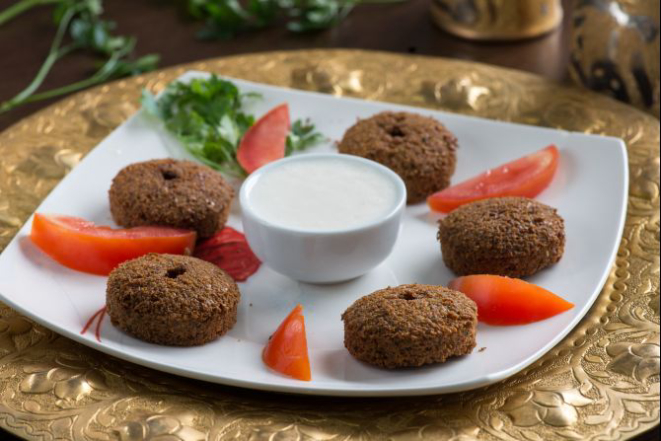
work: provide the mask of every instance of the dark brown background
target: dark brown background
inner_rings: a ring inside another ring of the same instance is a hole
[[[478,44],[452,37],[437,30],[431,20],[429,12],[429,0],[409,0],[401,4],[359,6],[337,28],[312,34],[299,35],[288,32],[281,26],[242,35],[232,40],[222,41],[199,41],[194,37],[201,24],[189,20],[177,10],[175,2],[164,0],[105,0],[105,16],[117,22],[119,33],[133,35],[138,39],[136,54],[160,53],[162,67],[203,59],[252,52],[319,47],[359,48],[450,57],[473,60],[526,70],[557,80],[563,80],[566,75],[568,36],[568,13],[565,18],[565,28],[539,39],[513,43]],[[0,28],[0,102],[8,99],[24,88],[33,77],[48,51],[54,32],[51,15],[52,8],[43,6],[29,12]],[[50,88],[66,84],[83,78],[92,72],[94,59],[84,54],[75,54],[56,66],[42,87]],[[0,114],[0,130],[50,103],[40,102],[15,109],[6,114]],[[0,10],[9,6],[15,0],[0,0]],[[565,0],[566,7],[571,2]]]
[[[174,2],[163,0],[105,0],[105,16],[117,22],[119,33],[133,35],[138,39],[137,54],[160,53],[162,67],[208,58],[262,51],[321,47],[370,49],[467,59],[530,71],[554,80],[562,81],[566,79],[569,37],[569,13],[564,16],[563,28],[538,39],[511,43],[475,43],[459,39],[440,32],[431,21],[429,11],[429,0],[409,0],[405,3],[386,5],[365,5],[357,7],[345,21],[333,29],[312,34],[300,35],[289,33],[280,26],[253,33],[241,35],[233,40],[208,42],[196,40],[195,33],[200,24],[188,20],[178,12]],[[40,7],[0,28],[0,102],[10,98],[25,87],[36,72],[47,52],[54,33],[50,7]],[[93,58],[78,53],[55,67],[43,87],[52,88],[82,79],[93,71]],[[53,101],[34,103],[0,115],[0,131]],[[638,437],[638,441],[658,440],[658,429]],[[12,4],[15,0],[0,0],[0,11]],[[566,11],[571,9],[571,0],[562,0]],[[0,440],[10,435],[0,431]]]

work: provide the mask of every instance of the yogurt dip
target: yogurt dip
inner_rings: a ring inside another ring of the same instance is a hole
[[[282,159],[263,166],[254,172],[244,181],[239,195],[243,228],[247,240],[255,255],[270,268],[295,280],[310,283],[331,283],[345,281],[363,275],[384,261],[391,252],[397,240],[406,203],[406,190],[404,182],[396,173],[380,164],[360,157],[341,154],[305,154]]]
[[[398,190],[394,181],[381,170],[359,161],[350,161],[325,157],[314,158],[289,162],[266,171],[257,181],[250,191],[250,203],[252,211],[263,220],[274,225],[302,230],[317,230],[332,231],[358,227],[378,220],[388,215],[398,205]]]

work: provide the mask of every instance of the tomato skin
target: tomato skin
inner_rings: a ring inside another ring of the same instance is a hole
[[[286,140],[290,127],[289,109],[287,104],[282,104],[272,109],[263,116],[253,125],[247,130],[242,139],[237,150],[237,160],[242,167],[247,173],[251,173],[260,167],[266,164],[285,157]]]
[[[80,218],[65,216],[42,215],[38,213],[34,215],[30,237],[33,243],[39,247],[42,251],[61,264],[75,270],[98,275],[107,275],[122,262],[150,253],[190,254],[195,246],[196,232],[166,227],[141,227],[126,229],[112,229],[106,226],[97,226]]]
[[[305,325],[302,306],[298,304],[285,319],[271,337],[264,349],[262,357],[265,364],[276,371],[293,378],[304,381],[311,381],[311,375],[306,336]]]
[[[548,147],[529,155],[499,166],[458,184],[447,188],[428,197],[427,202],[431,209],[443,213],[448,213],[460,206],[468,203],[487,198],[509,196],[517,196],[533,198],[543,191],[551,182],[557,169],[560,155],[556,145],[549,145]]]
[[[449,287],[463,293],[473,300],[478,305],[478,321],[493,325],[522,325],[546,319],[573,308],[574,304],[567,301],[545,289],[522,280],[500,276],[490,275],[471,275],[458,278],[449,283]]]

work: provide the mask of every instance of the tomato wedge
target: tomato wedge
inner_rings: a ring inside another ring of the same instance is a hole
[[[263,362],[272,369],[283,374],[296,379],[304,381],[310,381],[311,377],[304,318],[302,305],[298,304],[285,319],[270,338],[263,352]]]
[[[521,325],[546,319],[573,308],[573,304],[545,289],[522,280],[500,276],[490,275],[471,275],[458,278],[449,283],[449,287],[465,294],[477,304],[478,310],[478,320],[491,325]]]
[[[195,243],[197,233],[187,230],[153,226],[124,229],[113,229],[107,226],[97,226],[93,223],[77,217],[35,214],[30,237],[33,243],[49,256],[61,264],[75,270],[100,275],[106,275],[122,262],[150,253],[191,254]]]
[[[289,109],[287,104],[283,104],[274,108],[264,115],[253,125],[247,130],[242,139],[237,150],[237,160],[242,167],[247,173],[251,173],[260,167],[275,160],[283,158],[285,154],[286,140],[290,127]]]
[[[259,269],[261,262],[255,255],[250,248],[244,235],[240,232],[230,227],[225,227],[220,232],[198,244],[195,249],[194,256],[215,264],[226,272],[236,281],[240,282],[246,280]]]
[[[428,197],[427,202],[431,209],[438,212],[447,213],[462,205],[478,200],[495,197],[510,196],[519,196],[533,198],[543,191],[551,182],[557,169],[560,154],[556,146],[550,145],[542,150],[487,171],[475,177],[445,189]]]

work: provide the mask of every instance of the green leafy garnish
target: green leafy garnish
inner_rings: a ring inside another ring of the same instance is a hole
[[[232,37],[239,32],[262,28],[266,26],[275,19],[278,9],[277,1],[271,0],[249,0],[245,6],[237,0],[216,1],[212,0],[188,0],[188,11],[195,18],[205,21],[205,27],[198,32],[198,37],[204,39],[211,39],[218,38],[227,39]]]
[[[241,140],[248,129],[255,121],[255,117],[242,111],[242,105],[247,99],[259,98],[258,94],[244,94],[231,82],[213,75],[205,79],[198,78],[186,83],[176,81],[170,84],[158,99],[147,90],[143,90],[142,105],[147,112],[163,121],[167,130],[173,134],[183,145],[188,152],[204,164],[234,177],[244,177],[246,173],[237,161],[236,154]],[[296,151],[305,149],[321,141],[323,137],[315,131],[311,123],[298,120],[292,124],[291,131],[286,142],[286,156]]]
[[[32,9],[46,5],[55,7],[54,20],[57,31],[49,51],[42,65],[31,82],[13,98],[0,103],[0,114],[23,104],[48,99],[76,91],[117,78],[154,70],[160,57],[154,53],[137,59],[131,57],[136,42],[133,37],[113,34],[115,23],[102,19],[102,0],[17,0],[10,6],[0,11],[0,27]],[[355,6],[370,3],[399,3],[407,0],[185,0],[188,12],[192,17],[206,23],[197,35],[203,39],[230,38],[241,32],[255,30],[285,22],[291,32],[308,32],[329,28],[343,20]],[[42,92],[37,92],[54,65],[69,54],[79,51],[89,52],[100,58],[96,72],[87,78],[67,85]]]
[[[324,139],[323,135],[315,131],[315,126],[308,120],[296,120],[292,125],[289,136],[287,137],[285,155],[289,155],[296,151],[300,151],[317,144]]]
[[[136,42],[133,37],[112,34],[115,27],[114,22],[101,19],[102,5],[101,0],[57,0],[47,1],[22,0],[0,13],[0,24],[7,22],[32,7],[43,4],[55,4],[54,19],[57,31],[47,56],[31,83],[14,97],[0,104],[0,114],[22,104],[47,99],[83,89],[112,79],[153,70],[158,62],[158,56],[153,54],[134,60],[130,58]],[[96,72],[86,79],[57,88],[41,92],[37,91],[56,62],[76,51],[89,51],[100,58]]]
[[[205,27],[197,34],[202,39],[224,38],[231,38],[240,32],[260,29],[281,21],[286,21],[287,28],[293,32],[310,32],[328,28],[337,24],[345,18],[356,5],[367,3],[396,3],[406,0],[248,0],[244,1],[236,0],[188,0],[188,11],[195,18],[205,21]]]

